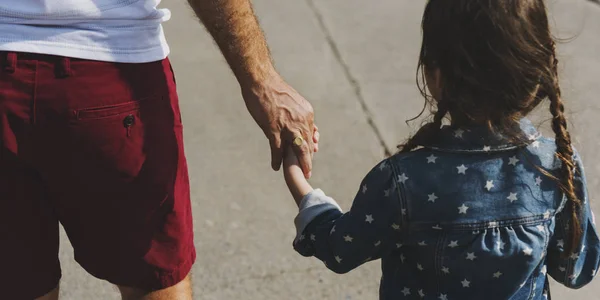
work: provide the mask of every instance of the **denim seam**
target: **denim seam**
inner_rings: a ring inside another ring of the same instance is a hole
[[[410,232],[409,217],[409,212],[407,208],[407,204],[406,197],[405,187],[403,183],[397,182],[399,183],[395,184],[397,190],[398,196],[397,200],[400,206],[401,226],[406,233]],[[385,160],[390,164],[392,171],[392,181],[396,178],[398,173],[397,166],[389,160]],[[406,210],[406,214],[403,213],[402,209]]]
[[[436,287],[437,289],[437,294],[441,293],[441,282],[443,274],[441,274],[441,269],[443,265],[444,252],[445,248],[444,246],[447,238],[447,233],[440,233],[437,242],[436,246],[434,262]]]
[[[479,230],[503,227],[510,226],[531,225],[541,224],[549,220],[542,215],[537,215],[535,216],[531,216],[514,219],[500,220],[490,220],[467,223],[442,223],[426,222],[414,224],[411,226],[415,229],[420,230],[430,230],[432,225],[437,225],[441,226],[443,231],[466,231]],[[489,226],[491,222],[496,223],[492,226]]]

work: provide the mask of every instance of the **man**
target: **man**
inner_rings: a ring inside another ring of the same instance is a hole
[[[3,271],[0,277],[0,299],[57,299],[61,273],[58,257],[58,222],[62,223],[75,249],[75,258],[90,274],[117,285],[124,299],[192,300],[189,273],[195,258],[187,167],[183,148],[181,118],[173,73],[167,57],[169,50],[160,24],[169,18],[169,11],[155,8],[161,0],[0,0],[0,205],[0,235],[2,243],[0,254]],[[252,10],[250,0],[189,0],[190,5],[216,41],[239,82],[246,107],[270,141],[273,170],[279,170],[282,159],[282,149],[291,144],[299,158],[306,176],[310,177],[312,152],[316,149],[317,136],[311,105],[284,81],[273,68],[266,43]]]

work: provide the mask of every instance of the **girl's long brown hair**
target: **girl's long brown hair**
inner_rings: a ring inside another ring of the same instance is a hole
[[[573,150],[564,110],[559,83],[556,43],[551,34],[545,0],[428,0],[422,22],[423,40],[418,64],[417,81],[420,90],[433,113],[433,119],[399,147],[400,152],[409,152],[431,139],[440,128],[447,114],[454,125],[475,124],[486,125],[491,130],[507,133],[514,141],[523,139],[518,132],[512,132],[516,122],[528,114],[544,100],[549,99],[552,117],[552,128],[556,136],[556,156],[562,163],[557,175],[543,172],[556,180],[572,208],[571,240],[566,253],[571,253],[578,245],[581,233],[579,216],[581,201],[577,198],[573,181],[574,171]],[[427,92],[426,77],[439,70],[441,83],[440,95],[434,100]]]

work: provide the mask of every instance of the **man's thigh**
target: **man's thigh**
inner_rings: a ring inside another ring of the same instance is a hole
[[[161,289],[174,285],[186,277],[195,259],[188,173],[184,150],[181,119],[174,79],[168,60],[142,64],[118,64],[79,60],[70,60],[57,65],[50,62],[39,63],[35,108],[37,113],[35,117],[36,165],[53,200],[57,217],[63,225],[74,248],[76,260],[92,275],[119,285],[151,290]],[[57,73],[65,76],[52,76]]]
[[[18,69],[13,54],[10,60],[7,53],[0,52],[0,75],[0,245],[0,265],[2,269],[0,276],[0,299],[30,300],[39,297],[49,292],[58,285],[61,274],[58,256],[59,236],[57,216],[54,212],[52,202],[45,190],[45,186],[40,173],[34,167],[33,127],[31,122],[33,115],[32,105],[34,97],[35,77],[35,64],[19,64]]]

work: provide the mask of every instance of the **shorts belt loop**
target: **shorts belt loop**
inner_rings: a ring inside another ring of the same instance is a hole
[[[56,69],[56,76],[60,78],[65,78],[71,76],[72,76],[71,62],[70,58],[66,57],[61,57],[57,64]]]
[[[6,60],[4,64],[4,70],[9,73],[14,73],[16,69],[17,63],[17,54],[14,52],[8,52],[6,56]]]

